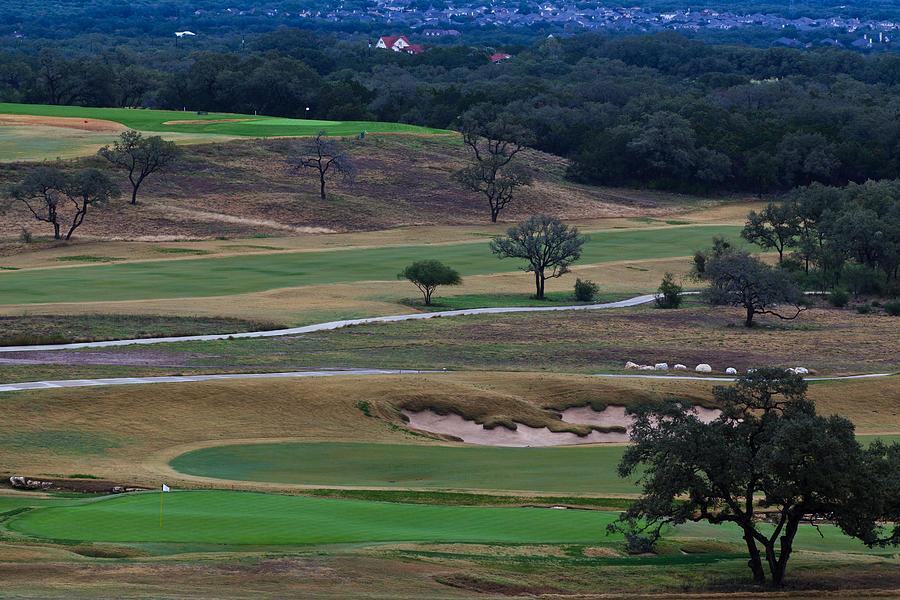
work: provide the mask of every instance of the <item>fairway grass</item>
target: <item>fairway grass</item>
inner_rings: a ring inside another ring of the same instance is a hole
[[[491,254],[486,242],[434,246],[408,246],[316,252],[293,252],[231,256],[220,258],[183,259],[2,272],[1,304],[56,303],[60,298],[58,291],[64,289],[66,302],[79,302],[222,296],[282,288],[357,281],[394,280],[404,266],[415,260],[438,259],[454,268],[464,276],[514,271],[521,266],[521,261],[498,259]],[[733,226],[695,226],[663,229],[596,233],[590,235],[582,253],[581,264],[592,264],[623,260],[639,260],[689,255],[695,248],[707,245],[713,236],[736,238],[740,228]]]
[[[564,493],[634,494],[640,491],[631,481],[619,478],[615,470],[625,448],[620,446],[533,448],[418,446],[347,443],[284,443],[235,445],[205,448],[181,455],[170,462],[172,468],[186,474],[223,479],[323,486],[403,487],[466,490],[513,490]]]
[[[169,493],[143,493],[75,504],[67,507],[38,509],[14,518],[8,523],[11,530],[38,537],[73,540],[117,542],[146,542],[281,545],[400,541],[489,542],[502,543],[587,543],[609,539],[604,527],[616,517],[613,513],[516,508],[452,507],[325,499],[238,492],[197,491]]]
[[[364,131],[371,133],[393,133],[442,134],[453,133],[448,131],[404,124],[363,121],[332,121],[280,118],[264,116],[223,113],[210,113],[202,115],[190,112],[118,108],[95,108],[75,106],[61,106],[0,103],[0,114],[107,120],[120,123],[131,129],[150,132],[170,132],[216,134],[259,137],[282,136],[312,136],[325,129],[330,136],[358,135]],[[177,124],[172,121],[191,121],[191,123]],[[241,119],[227,122],[214,121]],[[210,121],[208,124],[196,121]]]

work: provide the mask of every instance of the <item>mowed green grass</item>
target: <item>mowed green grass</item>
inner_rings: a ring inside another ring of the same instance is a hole
[[[14,518],[7,523],[11,530],[39,537],[74,540],[118,542],[165,542],[233,544],[312,544],[399,541],[416,541],[526,543],[589,543],[608,538],[604,527],[615,518],[614,513],[514,508],[453,507],[326,499],[225,491],[194,491],[169,493],[144,493],[75,504],[67,507],[38,509]],[[162,499],[162,525],[159,517]]]
[[[301,252],[110,264],[68,268],[13,271],[0,273],[0,304],[107,301],[185,297],[203,297],[257,292],[271,289],[344,282],[380,280],[395,280],[399,271],[413,260],[439,259],[465,276],[513,271],[523,265],[522,261],[510,259],[501,260],[492,255],[486,242],[450,245],[414,246],[340,250],[321,252]],[[736,239],[740,228],[735,226],[696,226],[630,231],[593,233],[585,245],[579,264],[685,256],[697,248],[708,245],[714,235]]]
[[[170,462],[172,468],[187,474],[224,479],[329,486],[403,487],[466,490],[512,490],[565,493],[640,493],[639,488],[631,481],[619,478],[615,470],[625,448],[621,446],[551,447],[545,448],[469,447],[424,446],[353,443],[271,443],[212,447],[183,454]]]
[[[621,536],[607,534],[606,526],[618,516],[613,512],[524,508],[457,507],[314,498],[231,491],[177,491],[172,493],[151,492],[87,500],[73,500],[64,505],[39,508],[14,516],[6,523],[10,530],[28,535],[59,540],[125,543],[188,543],[242,545],[282,545],[399,542],[457,542],[513,544],[572,543],[615,543]],[[794,549],[824,552],[871,552],[859,542],[841,534],[836,527],[821,526],[822,538],[814,527],[803,526],[798,533]],[[713,526],[703,523],[690,523],[666,530],[666,537],[715,539],[740,543],[740,530],[731,524]]]
[[[415,133],[419,134],[452,133],[447,131],[398,123],[359,121],[331,121],[283,118],[225,113],[212,113],[201,115],[191,112],[116,108],[94,108],[90,107],[0,103],[0,114],[47,116],[105,120],[121,123],[127,127],[141,131],[222,134],[236,136],[268,137],[273,136],[313,136],[323,129],[333,136],[359,135],[363,130],[372,133]],[[211,123],[174,124],[169,121],[214,121],[224,119],[248,119],[242,121]]]

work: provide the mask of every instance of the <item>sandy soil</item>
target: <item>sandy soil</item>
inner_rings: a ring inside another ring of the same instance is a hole
[[[493,446],[527,447],[538,446],[553,446],[592,443],[622,443],[630,441],[627,433],[606,433],[595,431],[584,437],[568,432],[553,432],[546,428],[535,428],[518,423],[515,431],[502,427],[487,429],[475,422],[452,413],[443,416],[429,410],[417,412],[403,410],[403,414],[407,416],[412,427],[425,431],[455,436],[468,443]],[[587,406],[567,409],[562,414],[562,420],[567,423],[596,425],[603,427],[621,426],[630,429],[631,419],[625,415],[625,406],[609,406],[603,411],[598,412]],[[710,422],[719,416],[720,411],[696,406],[695,412],[704,423]]]
[[[0,115],[0,126],[19,126],[26,125],[59,127],[98,132],[110,132],[115,133],[126,130],[125,126],[119,123],[107,120],[41,116],[27,115]]]
[[[201,119],[193,120],[172,120],[162,123],[165,125],[175,125],[198,124],[211,124],[216,123],[239,122],[251,121],[255,119],[247,118],[237,118],[233,119],[215,119],[205,120]]]

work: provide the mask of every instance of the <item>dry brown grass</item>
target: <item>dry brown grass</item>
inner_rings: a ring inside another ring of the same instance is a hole
[[[607,380],[589,376],[512,373],[447,373],[405,376],[335,377],[318,379],[210,382],[85,389],[56,389],[3,395],[6,440],[0,447],[0,463],[9,474],[88,473],[106,479],[155,487],[162,481],[181,486],[234,484],[245,489],[289,490],[303,486],[222,481],[187,476],[170,470],[167,461],[186,451],[220,444],[286,441],[346,441],[413,444],[447,443],[411,435],[389,423],[400,423],[395,407],[410,399],[478,404],[487,415],[508,419],[543,413],[542,406],[565,407],[592,401],[616,404],[666,397],[709,398],[713,382],[646,380]],[[821,383],[810,387],[810,394],[823,414],[837,412],[854,420],[862,433],[900,433],[896,402],[900,394],[900,377],[887,379]],[[56,431],[76,432],[88,439],[98,438],[92,449],[16,444],[17,436]],[[367,418],[356,405],[361,400],[369,401],[381,419]],[[104,449],[102,439],[113,441]]]
[[[318,197],[312,177],[293,174],[284,160],[296,151],[293,140],[242,140],[193,146],[168,174],[146,180],[137,206],[118,204],[95,212],[77,232],[77,239],[139,239],[146,236],[165,236],[189,239],[260,234],[282,235],[310,228],[343,231],[371,230],[423,225],[482,225],[487,222],[485,200],[460,188],[452,179],[452,172],[466,163],[465,149],[442,136],[381,136],[371,140],[353,142],[352,151],[361,171],[353,186],[336,181],[330,187],[330,198],[324,203]],[[549,212],[569,220],[586,220],[602,218],[665,217],[715,203],[669,194],[576,186],[562,180],[565,163],[561,159],[537,152],[529,152],[526,157],[536,172],[536,185],[523,190],[501,217],[508,223],[537,212]],[[47,233],[19,206],[0,225],[0,236],[13,240],[23,226],[43,236]],[[0,184],[19,181],[33,165],[14,164],[0,176]],[[73,166],[92,165],[111,168],[88,157],[69,163]],[[8,243],[5,254],[18,249]],[[110,173],[121,180],[121,173]]]
[[[0,115],[0,126],[46,126],[97,132],[109,132],[116,133],[126,130],[125,126],[120,123],[99,119],[89,119],[66,117],[58,117],[27,115]]]

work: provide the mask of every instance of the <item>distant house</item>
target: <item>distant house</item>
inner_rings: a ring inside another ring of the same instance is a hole
[[[414,55],[420,54],[424,52],[424,48],[420,45],[416,44],[412,44],[404,48],[401,50],[407,53],[407,54]]]
[[[186,37],[192,37],[197,35],[193,32],[189,31],[181,31],[179,32],[175,32],[175,36],[179,38]]]
[[[375,46],[376,48],[389,49],[398,52],[402,51],[405,48],[411,46],[411,44],[405,36],[381,36]]]
[[[498,63],[506,61],[510,59],[511,55],[504,53],[494,53],[490,58],[493,63]]]
[[[455,36],[459,36],[462,34],[458,30],[452,29],[446,30],[434,29],[423,29],[422,34],[426,37],[436,37]]]
[[[874,42],[866,35],[862,38],[858,39],[852,43],[852,47],[853,46],[859,49],[870,49],[874,46]]]
[[[802,42],[796,39],[789,38],[785,37],[781,37],[771,42],[770,46],[782,46],[794,48],[804,48],[805,46]]]

